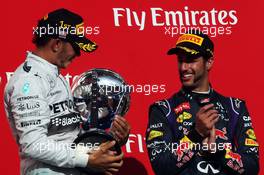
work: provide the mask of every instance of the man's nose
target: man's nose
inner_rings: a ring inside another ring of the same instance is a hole
[[[183,71],[188,70],[188,69],[190,65],[189,63],[183,62],[182,62],[180,66],[181,71]]]

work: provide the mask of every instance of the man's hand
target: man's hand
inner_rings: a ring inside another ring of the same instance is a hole
[[[209,104],[200,108],[196,115],[195,128],[196,130],[200,135],[204,137],[208,137],[215,124],[218,120],[218,114],[217,110],[213,109],[214,104]]]
[[[123,159],[123,153],[122,153],[119,155],[115,155],[115,152],[110,150],[115,144],[117,142],[113,141],[110,141],[112,142],[108,142],[102,143],[99,147],[99,149],[91,152],[89,156],[89,159],[87,167],[90,168],[94,169],[100,172],[103,172],[108,175],[112,175],[114,173],[118,172],[123,163],[122,157]]]
[[[130,126],[126,119],[123,117],[116,115],[112,124],[110,131],[114,136],[116,140],[117,140],[120,145],[122,145],[126,143],[130,130]]]
[[[203,144],[207,144],[209,149],[205,151],[207,151],[211,153],[215,153],[217,151],[216,148],[216,141],[215,143],[216,139],[215,130],[215,126],[213,126],[212,130],[210,132],[209,136],[203,140]]]

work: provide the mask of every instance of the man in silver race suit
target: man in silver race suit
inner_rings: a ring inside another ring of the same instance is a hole
[[[86,38],[69,31],[76,29],[83,25],[83,19],[78,15],[65,9],[58,9],[50,13],[38,22],[38,31],[36,31],[33,41],[37,49],[33,52],[28,52],[26,60],[17,69],[6,86],[4,99],[6,112],[14,135],[19,146],[21,165],[21,175],[27,175],[46,174],[53,175],[80,174],[75,167],[86,167],[99,169],[107,174],[112,174],[118,171],[122,165],[123,154],[116,156],[109,149],[116,143],[114,141],[101,144],[99,149],[88,154],[88,150],[84,147],[79,146],[75,147],[71,145],[79,132],[80,118],[73,110],[73,98],[68,84],[60,73],[60,68],[66,68],[72,61],[75,57],[80,55],[80,50],[87,52],[91,52],[97,48],[97,45]],[[116,137],[120,142],[124,142],[129,133],[130,127],[125,119],[117,116],[114,121],[111,129],[115,131]],[[44,28],[60,26],[62,30],[58,33],[46,33],[41,36],[40,31]],[[62,29],[68,29],[68,32]]]

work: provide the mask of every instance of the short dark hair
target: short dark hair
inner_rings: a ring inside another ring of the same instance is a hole
[[[41,47],[46,45],[52,38],[48,36],[40,36],[37,34],[35,34],[32,40],[32,43],[35,44],[36,47]]]

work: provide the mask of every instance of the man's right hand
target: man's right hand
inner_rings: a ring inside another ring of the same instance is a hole
[[[111,175],[119,170],[123,163],[122,157],[123,159],[123,153],[122,153],[119,155],[114,155],[116,154],[115,152],[110,150],[115,144],[117,142],[113,141],[110,141],[112,142],[106,142],[101,144],[98,149],[89,153],[89,158],[88,165],[86,165],[90,168],[95,169],[108,175]]]
[[[218,111],[213,108],[214,106],[213,104],[209,104],[200,108],[196,115],[195,128],[196,131],[203,137],[208,137],[211,131],[215,124],[218,120]]]

